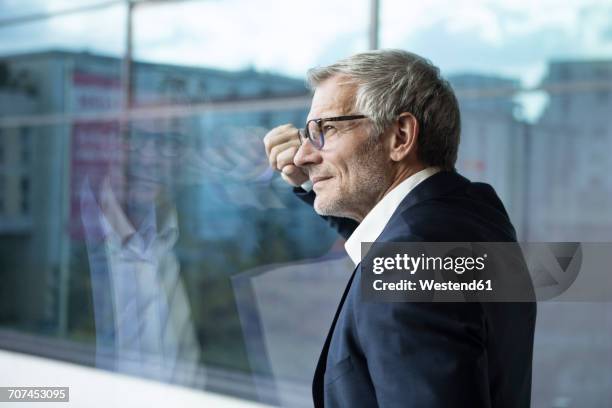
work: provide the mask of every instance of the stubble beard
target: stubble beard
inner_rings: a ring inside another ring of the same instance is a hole
[[[317,197],[314,207],[316,212],[321,215],[356,219],[364,217],[374,206],[379,200],[390,183],[390,174],[385,171],[388,165],[388,161],[384,155],[383,148],[377,140],[372,139],[367,142],[356,152],[348,169],[353,175],[354,185],[343,188],[336,184],[333,190],[326,192],[325,197]]]

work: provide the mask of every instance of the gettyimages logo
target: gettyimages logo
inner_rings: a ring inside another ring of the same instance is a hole
[[[609,301],[612,297],[612,280],[608,277],[612,260],[612,243],[553,242],[549,243],[483,242],[401,242],[385,243],[375,242],[362,245],[361,279],[363,293],[367,300],[399,302],[408,301],[437,301],[526,302],[551,300],[568,301]]]

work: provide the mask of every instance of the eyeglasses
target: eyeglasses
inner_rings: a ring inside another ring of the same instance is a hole
[[[318,149],[322,149],[325,142],[325,137],[337,129],[332,126],[328,126],[326,122],[336,122],[368,118],[364,115],[349,115],[347,116],[342,116],[326,118],[312,119],[307,122],[305,128],[298,131],[301,144],[303,139],[307,139]]]

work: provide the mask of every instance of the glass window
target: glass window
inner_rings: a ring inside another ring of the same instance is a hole
[[[0,174],[0,213],[4,213],[5,209],[5,205],[4,202],[6,193],[5,188],[6,190],[5,182],[5,178],[3,174]]]
[[[319,353],[352,265],[343,248],[343,240],[268,167],[261,138],[271,129],[286,122],[303,127],[312,97],[304,82],[306,70],[367,49],[371,1],[269,1],[111,1],[27,0],[0,2],[0,292],[0,349],[37,355],[165,383],[281,406],[310,406],[310,384]],[[590,0],[564,2],[542,1],[411,2],[380,0],[380,47],[409,49],[432,60],[453,86],[460,102],[463,128],[457,170],[472,180],[492,183],[507,208],[521,241],[611,241],[612,232],[612,171],[610,130],[612,57],[609,2]],[[535,348],[533,406],[602,406],[608,377],[610,310],[603,304],[540,305]],[[587,377],[604,379],[589,388],[567,379]]]
[[[368,1],[326,4],[234,1],[218,2],[132,2],[132,64],[124,60],[128,10],[124,2],[72,2],[56,0],[45,6],[35,1],[0,5],[9,20],[0,39],[0,128],[13,171],[5,203],[13,216],[0,219],[2,273],[7,276],[0,295],[0,347],[79,363],[117,372],[273,404],[304,404],[310,400],[310,382],[318,353],[348,271],[338,235],[291,191],[267,163],[262,138],[271,128],[286,123],[304,126],[311,95],[304,82],[306,69],[364,49],[367,43]],[[320,292],[319,313],[301,321],[276,313],[280,305],[304,316],[310,308],[307,296],[295,299],[292,292],[276,284],[302,282],[301,286]],[[301,351],[298,359],[289,357],[286,345],[293,344]],[[320,279],[331,279],[328,291],[318,291]],[[288,268],[293,272],[257,278],[264,271],[280,272]],[[317,21],[315,29],[300,22]],[[258,299],[263,286],[268,294]],[[270,332],[270,323],[281,329]]]

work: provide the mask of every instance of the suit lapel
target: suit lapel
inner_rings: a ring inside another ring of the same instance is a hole
[[[322,408],[324,405],[324,375],[326,367],[326,363],[331,340],[339,315],[349,291],[357,270],[360,266],[359,263],[354,270],[346,286],[336,311],[330,328],[329,330],[319,358],[315,371],[312,388],[313,397],[315,408]]]

